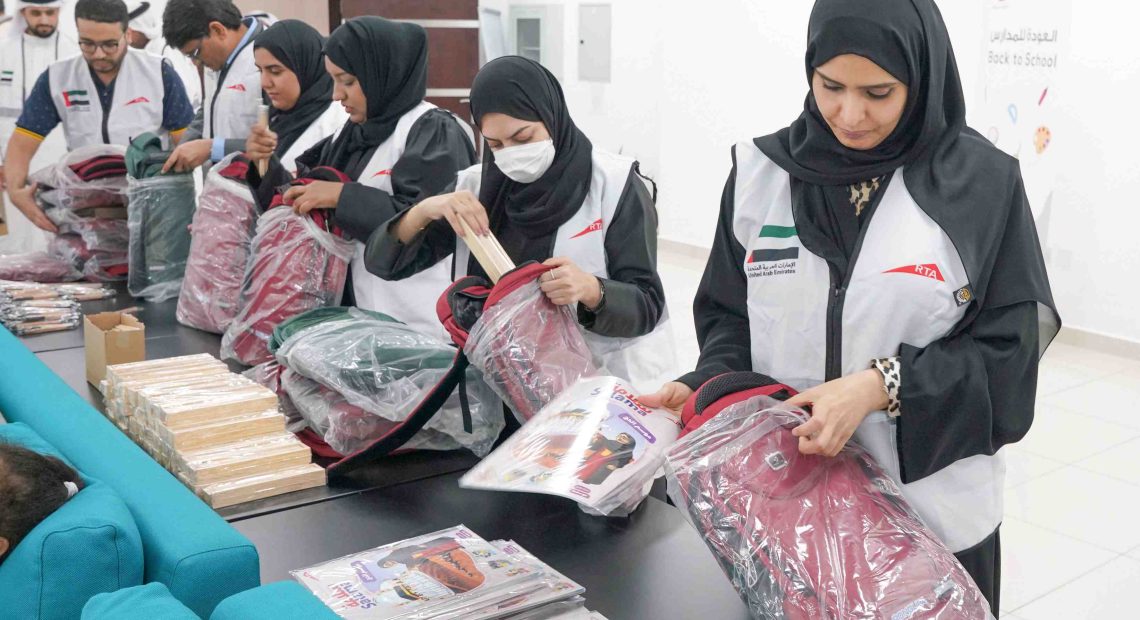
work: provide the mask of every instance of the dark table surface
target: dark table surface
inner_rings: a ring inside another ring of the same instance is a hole
[[[586,587],[587,606],[613,620],[630,619],[726,620],[748,618],[748,613],[696,531],[686,523],[677,509],[651,497],[630,518],[610,519],[585,515],[569,500],[544,495],[467,490],[457,487],[458,474],[448,474],[412,483],[373,490],[343,498],[237,522],[234,526],[253,541],[259,550],[263,583],[291,578],[290,571],[404,539],[463,524],[487,540],[511,538],[552,567]]]
[[[332,481],[330,485],[225,508],[218,512],[255,543],[260,556],[263,583],[292,578],[288,571],[463,523],[487,539],[511,538],[558,570],[587,587],[587,605],[614,620],[633,618],[719,620],[749,617],[746,610],[699,537],[676,509],[659,500],[659,489],[628,519],[609,519],[585,515],[570,500],[542,495],[464,490],[457,487],[458,476],[478,460],[466,452],[419,452],[387,458]],[[83,304],[84,314],[137,306],[146,328],[147,360],[201,353],[218,354],[221,337],[179,325],[175,319],[176,300],[153,305],[130,297],[123,291],[117,298]],[[73,331],[22,338],[26,345],[74,390],[102,412],[102,395],[86,382],[82,329]]]

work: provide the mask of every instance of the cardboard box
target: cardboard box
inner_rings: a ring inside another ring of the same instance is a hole
[[[98,389],[102,389],[100,385],[106,374],[107,366],[118,364],[145,360],[145,325],[134,316],[120,312],[106,312],[84,316],[84,335],[86,362],[86,380]]]

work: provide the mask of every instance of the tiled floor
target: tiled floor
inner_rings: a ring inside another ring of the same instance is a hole
[[[1136,601],[1140,594],[1140,362],[1055,342],[1042,361],[1035,424],[1023,442],[1007,447],[1006,516],[1002,529],[1003,579],[1001,603],[1003,620],[1110,619],[1140,617]],[[690,306],[703,270],[703,261],[663,252],[660,267],[683,366],[692,367],[698,357]]]

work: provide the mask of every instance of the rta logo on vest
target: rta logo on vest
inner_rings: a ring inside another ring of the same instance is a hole
[[[599,218],[592,223],[580,232],[572,236],[571,239],[576,239],[585,235],[602,230],[603,226],[603,218]]]
[[[150,100],[144,96],[140,96],[133,99],[124,104],[124,107],[129,106],[135,104],[146,103],[150,103]]]
[[[246,89],[244,85],[240,83],[226,87],[227,89],[242,92],[246,92]]]
[[[897,273],[916,275],[939,281],[944,283],[944,278],[936,264],[922,264],[908,265],[889,270],[883,272],[884,274]]]

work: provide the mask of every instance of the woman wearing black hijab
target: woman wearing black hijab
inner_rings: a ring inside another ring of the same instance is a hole
[[[333,101],[333,80],[325,69],[323,54],[324,38],[314,28],[299,20],[288,19],[276,23],[257,36],[253,41],[255,62],[261,74],[261,87],[271,103],[268,127],[256,125],[247,140],[246,156],[255,162],[276,155],[286,170],[295,171],[295,159],[315,144],[335,134],[349,118],[342,108]]]
[[[357,242],[357,252],[350,265],[351,298],[358,307],[387,314],[424,333],[447,337],[434,313],[435,302],[451,280],[445,264],[402,282],[386,282],[368,273],[363,264],[364,244],[375,229],[422,199],[437,194],[454,181],[456,173],[474,163],[475,155],[470,132],[451,114],[426,102],[427,40],[423,27],[370,16],[351,19],[335,29],[325,45],[325,68],[334,81],[333,100],[340,102],[350,119],[335,135],[316,144],[295,159],[300,177],[316,166],[330,166],[355,180],[346,184],[320,181],[289,189],[284,200],[301,214],[313,209],[333,209],[335,223]],[[268,205],[277,189],[293,178],[274,156],[264,181],[253,167],[248,177],[263,207]]]
[[[424,200],[372,235],[365,260],[371,272],[388,279],[405,278],[438,264],[454,262],[454,275],[486,275],[456,236],[463,236],[462,217],[476,233],[493,232],[516,265],[535,260],[556,267],[540,287],[555,304],[575,306],[594,354],[610,371],[638,385],[655,386],[671,369],[672,346],[668,339],[663,288],[656,269],[656,212],[653,199],[640,177],[635,160],[597,150],[570,117],[560,85],[542,65],[515,55],[488,62],[477,75],[470,94],[473,116],[486,142],[483,162],[460,173],[452,192]],[[455,252],[455,261],[442,260]]]
[[[753,370],[789,384],[803,392],[791,403],[812,406],[812,418],[796,430],[802,453],[835,455],[851,438],[867,449],[902,488],[902,494],[965,565],[997,613],[1000,575],[998,528],[1001,521],[1004,462],[998,449],[1023,438],[1033,419],[1038,360],[1060,327],[1018,165],[965,125],[963,95],[946,28],[932,0],[817,0],[810,19],[806,68],[811,88],[802,115],[779,133],[736,144],[712,252],[694,305],[701,356],[697,369],[642,401],[676,408],[706,380],[728,371]]]

